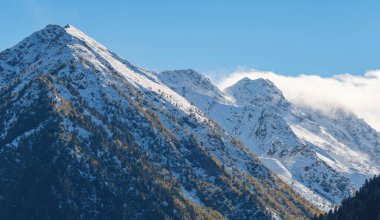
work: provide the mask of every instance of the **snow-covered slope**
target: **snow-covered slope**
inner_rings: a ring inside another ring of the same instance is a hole
[[[346,177],[358,188],[363,184],[366,179],[380,173],[380,137],[378,133],[366,123],[353,114],[345,112],[340,110],[329,115],[324,114],[310,108],[300,107],[306,115],[307,120],[301,120],[297,112],[286,116],[288,122],[292,129],[303,142],[310,143],[316,147],[317,156]]]
[[[333,117],[327,116],[312,110],[295,106],[284,98],[283,94],[271,81],[263,79],[253,80],[245,78],[223,91],[217,90],[207,78],[201,83],[194,83],[199,86],[186,87],[192,77],[187,77],[186,81],[179,80],[175,83],[170,83],[188,73],[178,70],[172,72],[166,71],[159,74],[160,79],[165,83],[170,74],[170,81],[166,84],[182,94],[222,127],[246,146],[260,158],[262,162],[275,172],[306,198],[323,209],[328,209],[353,193],[356,188],[367,178],[379,172],[378,156],[379,152],[379,135],[362,120],[351,114],[340,113]],[[203,95],[210,94],[222,94],[223,97],[212,95]],[[212,88],[208,93],[201,91]],[[192,70],[192,75],[200,74]],[[201,75],[196,79],[203,79]]]
[[[273,215],[289,219],[310,217],[316,210],[266,167],[247,149],[191,102],[159,80],[156,74],[135,66],[124,60],[74,27],[69,25],[64,28],[56,25],[49,25],[44,29],[33,34],[15,46],[0,53],[0,161],[0,219],[33,218],[59,218],[140,219],[206,219],[241,218],[270,219]],[[224,95],[215,87],[198,91],[208,98],[224,104]],[[201,75],[197,82],[189,85],[196,87],[206,79]]]

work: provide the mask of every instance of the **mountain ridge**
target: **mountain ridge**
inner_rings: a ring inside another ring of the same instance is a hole
[[[366,179],[379,172],[376,157],[370,159],[361,152],[376,155],[379,148],[379,137],[371,127],[354,115],[348,113],[346,119],[336,119],[313,110],[296,106],[285,99],[281,91],[272,83],[266,79],[252,80],[245,78],[221,92],[228,101],[211,100],[201,94],[195,95],[196,91],[189,88],[185,96],[204,112],[257,155],[266,165],[306,198],[322,209],[328,210],[345,198],[351,195]],[[186,87],[186,82],[174,86],[167,84],[177,91],[181,87]],[[165,83],[165,78],[161,79]]]
[[[201,218],[207,219],[242,218],[270,219],[274,217],[305,219],[320,211],[300,196],[261,163],[257,157],[189,101],[162,83],[156,74],[135,66],[124,60],[74,27],[50,25],[44,29],[33,34],[15,46],[0,53],[1,72],[0,77],[0,157],[3,162],[0,168],[0,214],[2,218],[58,218],[64,216],[68,218],[142,218],[168,219]]]

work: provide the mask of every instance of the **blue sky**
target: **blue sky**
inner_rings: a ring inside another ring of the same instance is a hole
[[[277,0],[246,1],[200,0],[185,1],[179,0],[149,0],[103,1],[91,0],[64,1],[24,0],[2,0],[0,12],[0,51],[8,48],[33,32],[51,23],[63,25],[72,24],[115,52],[135,64],[153,70],[192,68],[202,72],[222,75],[240,68],[251,68],[270,71],[286,75],[313,74],[328,76],[344,73],[361,74],[370,69],[380,69],[380,1],[324,0]]]

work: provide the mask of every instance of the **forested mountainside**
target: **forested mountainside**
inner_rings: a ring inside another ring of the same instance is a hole
[[[280,217],[284,219],[306,219],[320,212],[269,169],[247,148],[192,103],[165,85],[157,78],[157,74],[135,66],[119,57],[71,25],[64,27],[49,25],[42,30],[36,32],[15,46],[0,53],[0,219],[204,219],[268,219]]]
[[[353,197],[345,199],[339,207],[334,210],[329,211],[328,213],[315,218],[313,219],[320,220],[380,220],[380,176],[376,176],[365,182],[363,186],[357,191]]]
[[[377,131],[353,114],[338,110],[335,114],[327,115],[312,109],[295,105],[287,100],[274,83],[265,79],[252,80],[248,78],[244,78],[222,91],[203,75],[193,70],[177,70],[175,71],[165,71],[158,74],[160,80],[178,93],[185,97],[235,138],[245,145],[250,151],[257,155],[262,162],[304,197],[322,209],[327,211],[351,195],[364,183],[365,179],[380,173],[380,137]]]

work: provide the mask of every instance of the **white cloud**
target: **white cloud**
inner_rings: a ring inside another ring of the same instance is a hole
[[[283,92],[286,98],[292,102],[297,104],[304,105],[324,111],[333,111],[338,108],[353,112],[380,132],[380,70],[366,72],[364,75],[359,75],[343,74],[330,77],[321,77],[317,75],[310,75],[288,76],[281,75],[271,72],[267,72],[251,70],[249,71],[238,71],[216,82],[219,87],[223,89],[235,83],[244,77],[248,77],[252,79],[265,78],[274,82]]]

